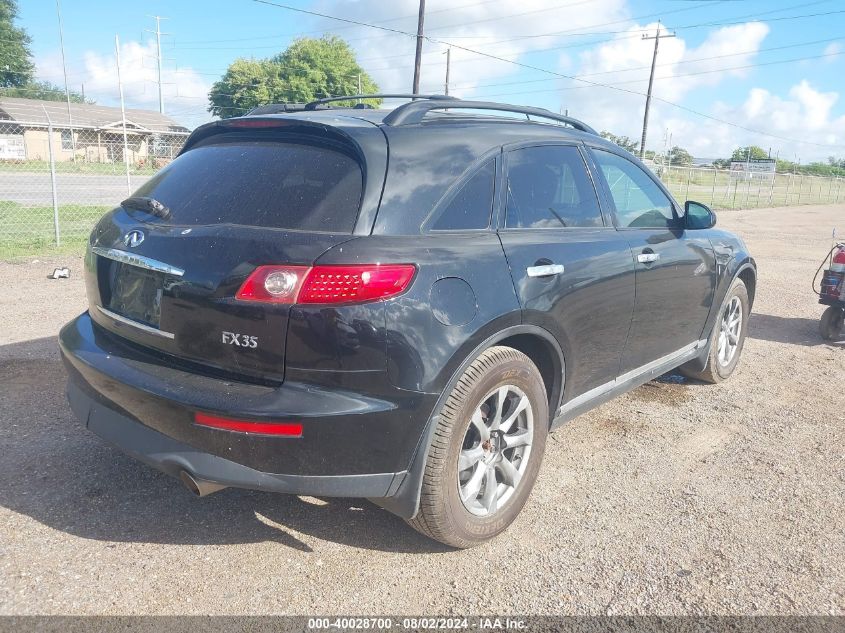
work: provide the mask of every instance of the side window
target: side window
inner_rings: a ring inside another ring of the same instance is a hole
[[[514,150],[508,154],[508,175],[507,206],[505,226],[509,228],[546,228],[601,227],[603,222],[596,194],[577,146],[541,146]]]
[[[607,183],[616,208],[617,219],[620,227],[645,228],[676,228],[680,222],[675,215],[671,201],[646,172],[632,162],[613,153],[594,149],[593,153]]]
[[[466,182],[461,189],[451,200],[431,227],[432,230],[459,230],[486,229],[489,225],[493,202],[495,170],[495,161],[491,160]]]

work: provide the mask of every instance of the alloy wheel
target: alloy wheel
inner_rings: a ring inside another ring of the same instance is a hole
[[[459,495],[466,509],[475,516],[490,516],[507,503],[519,485],[528,465],[533,437],[534,421],[533,409],[527,396],[521,389],[513,385],[503,385],[493,390],[483,399],[474,412],[464,438],[457,465]]]
[[[737,352],[739,346],[743,315],[742,310],[742,302],[738,296],[733,296],[723,311],[720,326],[718,342],[717,357],[720,365],[724,367],[730,364]]]

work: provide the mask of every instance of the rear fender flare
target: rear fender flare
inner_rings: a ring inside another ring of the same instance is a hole
[[[369,499],[375,504],[405,519],[412,519],[418,513],[424,471],[432,438],[439,421],[438,413],[460,378],[472,362],[485,350],[503,340],[516,335],[524,334],[537,336],[549,342],[558,355],[561,371],[560,385],[552,391],[557,402],[550,404],[550,412],[556,411],[559,407],[564,388],[565,362],[563,353],[558,343],[550,332],[544,329],[533,325],[522,324],[506,328],[487,338],[469,353],[455,371],[439,397],[426,424],[406,475],[396,489],[396,493],[391,497]]]

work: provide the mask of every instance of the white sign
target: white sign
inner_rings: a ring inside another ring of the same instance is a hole
[[[776,169],[776,159],[753,159],[749,161],[732,161],[730,168],[733,171],[738,171],[762,173],[773,173]]]
[[[26,155],[23,136],[19,135],[0,135],[0,160],[25,160]]]

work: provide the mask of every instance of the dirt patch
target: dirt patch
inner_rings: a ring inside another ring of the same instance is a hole
[[[821,341],[816,326],[822,311],[808,285],[829,244],[830,229],[845,216],[841,206],[788,208],[719,213],[719,226],[740,232],[758,261],[760,276],[749,335],[738,370],[728,382],[712,386],[663,377],[566,424],[551,436],[535,490],[513,527],[489,544],[466,552],[447,551],[368,502],[336,498],[321,505],[288,496],[229,490],[196,500],[178,483],[104,445],[73,418],[64,396],[64,378],[55,343],[60,326],[86,307],[79,260],[0,265],[0,287],[28,289],[22,300],[0,301],[0,614],[456,614],[500,612],[519,614],[800,614],[845,615],[845,477],[843,473],[845,348]],[[53,281],[45,277],[57,265],[71,266],[71,280]]]

